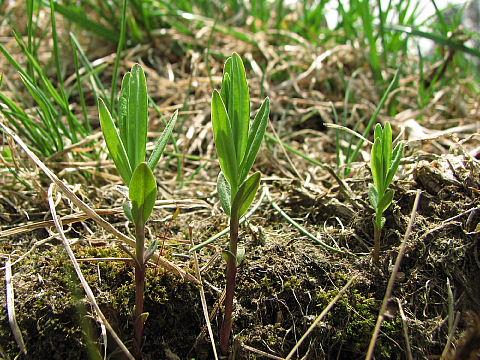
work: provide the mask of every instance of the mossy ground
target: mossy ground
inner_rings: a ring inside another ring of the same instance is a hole
[[[360,256],[361,246],[350,230],[339,236],[338,241],[360,255],[354,257],[326,252],[298,235],[296,228],[285,227],[285,220],[265,204],[242,230],[241,241],[247,252],[238,272],[234,329],[238,358],[257,359],[258,355],[242,349],[243,344],[280,356],[286,355],[317,316],[352,276],[358,277],[354,284],[336,304],[299,350],[304,359],[352,359],[361,357],[366,351],[376,320],[398,244],[406,227],[413,197],[412,189],[398,189],[395,206],[388,213],[381,267],[372,266],[368,253]],[[456,227],[441,227],[435,232],[426,228],[429,219],[441,221],[450,215],[442,202],[432,205],[426,193],[409,246],[376,348],[376,358],[381,359],[403,359],[405,354],[405,340],[396,299],[401,302],[410,319],[408,323],[414,358],[442,352],[447,329],[443,320],[448,314],[445,281],[449,276],[456,294],[466,291],[457,306],[463,309],[476,309],[474,259],[468,251],[473,245],[469,236]],[[86,303],[80,286],[61,244],[53,242],[36,250],[14,269],[17,319],[29,351],[28,358],[39,359],[47,353],[54,359],[82,359],[99,352],[102,337],[91,307]],[[150,313],[146,325],[145,358],[210,359],[213,355],[203,332],[204,322],[197,287],[152,264],[147,273],[145,308]],[[130,346],[134,292],[132,268],[128,261],[105,261],[91,260],[80,265],[103,311],[122,339]],[[308,194],[288,185],[277,187],[291,194],[278,202],[281,207],[302,217],[306,214],[307,226],[313,229],[332,217],[329,212],[319,213],[314,209],[331,209],[338,205],[338,197],[311,199]],[[200,251],[200,260],[204,265],[216,255],[203,274],[208,306],[212,310],[224,285],[224,262],[215,247]],[[91,244],[81,242],[73,245],[77,258],[118,258],[126,256],[122,250],[106,242]],[[186,219],[181,217],[173,223],[152,228],[154,232],[178,230],[174,248],[176,253],[186,252],[188,248],[181,240],[188,233]],[[336,212],[349,228],[370,236],[369,214],[355,214],[351,212]],[[1,313],[0,347],[12,357],[18,352],[5,316]],[[198,232],[206,236],[219,230],[211,227],[211,223],[198,222]],[[221,323],[221,314],[217,314],[211,323],[216,337]],[[116,351],[113,341],[109,339],[108,351],[115,358],[122,357]],[[184,269],[193,272],[192,258],[182,261]],[[174,251],[170,249],[165,255],[173,259]],[[449,250],[448,264],[442,254]],[[41,236],[43,231],[36,231],[32,236]],[[334,228],[323,228],[334,234]],[[425,279],[431,284],[425,289]]]

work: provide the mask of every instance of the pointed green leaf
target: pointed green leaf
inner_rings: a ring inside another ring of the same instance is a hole
[[[228,104],[229,97],[230,91],[230,77],[228,73],[224,73],[222,81],[222,84],[220,93],[224,104]],[[228,110],[227,108],[227,112],[228,114]]]
[[[379,137],[377,137],[374,142],[371,152],[371,168],[373,180],[376,189],[379,194],[383,193],[383,175],[382,152],[382,139]]]
[[[136,168],[138,164],[145,161],[146,150],[148,115],[148,102],[146,81],[145,74],[142,68],[139,64],[135,64],[132,69],[129,83],[129,91],[127,105],[126,134],[127,140],[126,149],[132,168]]]
[[[379,138],[383,140],[383,131],[382,127],[380,123],[377,123],[374,129],[374,139],[375,141],[378,137]]]
[[[231,75],[232,63],[232,56],[229,56],[226,60],[224,64],[224,74],[228,73],[229,74]]]
[[[235,214],[240,218],[248,209],[254,199],[260,183],[261,176],[260,172],[255,172],[257,173],[252,174],[249,178],[242,183],[235,197],[231,207],[232,217]]]
[[[99,115],[102,131],[110,154],[115,164],[118,171],[127,186],[129,184],[132,174],[132,170],[123,144],[109,112],[102,99],[99,99]]]
[[[134,222],[132,214],[132,205],[130,201],[126,201],[123,205],[122,208],[123,206],[124,213],[128,220],[133,223]]]
[[[169,140],[176,122],[178,114],[178,109],[172,116],[160,137],[155,144],[154,149],[150,156],[148,160],[148,164],[151,170],[153,171],[160,159]]]
[[[212,97],[211,109],[212,125],[214,134],[214,138],[221,169],[230,185],[233,192],[238,187],[237,173],[238,175],[236,154],[230,122],[222,99],[218,91],[214,90]]]
[[[370,202],[372,206],[375,210],[377,209],[378,201],[378,194],[375,188],[372,184],[370,184],[369,191],[368,193]]]
[[[383,154],[384,170],[384,174],[387,174],[387,172],[390,166],[392,158],[392,131],[390,123],[387,121],[383,129]]]
[[[234,254],[230,251],[225,249],[225,250],[222,251],[222,257],[228,264],[228,262],[230,259],[235,260],[236,258]]]
[[[394,192],[394,190],[390,189],[388,189],[380,200],[378,204],[378,209],[383,213],[386,211],[391,204],[393,200]]]
[[[144,225],[150,216],[154,206],[157,195],[157,186],[155,177],[148,165],[144,162],[141,162],[133,172],[129,187],[129,196],[132,206],[132,214],[135,224]]]
[[[127,72],[124,76],[122,80],[120,96],[118,105],[119,109],[118,110],[119,118],[118,127],[121,139],[123,144],[127,144],[127,135],[128,125],[127,121],[128,117],[128,102],[130,90],[130,85],[131,73]]]
[[[237,53],[233,53],[231,63],[230,83],[232,98],[232,106],[228,108],[228,112],[231,123],[238,164],[242,161],[247,143],[250,119],[250,98],[245,69],[241,58]]]
[[[226,214],[229,216],[231,215],[231,191],[230,186],[228,182],[225,178],[222,172],[220,172],[217,179],[217,189],[221,205]]]
[[[397,171],[402,158],[403,158],[404,144],[405,143],[399,142],[393,151],[392,160],[390,167],[388,170],[385,181],[385,186],[389,186],[393,179],[393,178]]]
[[[254,163],[262,142],[265,133],[269,118],[269,110],[270,112],[269,103],[270,105],[268,96],[263,102],[255,117],[251,127],[249,133],[245,155],[240,167],[240,182],[243,182]]]

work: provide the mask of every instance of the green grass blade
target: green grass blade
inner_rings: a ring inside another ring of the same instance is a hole
[[[112,81],[110,101],[110,108],[113,109],[115,108],[115,98],[117,91],[116,87],[117,83],[118,70],[120,62],[121,54],[125,43],[126,33],[126,16],[127,4],[128,0],[123,0],[122,6],[122,10],[120,30],[120,34],[118,43],[117,48],[112,77]]]
[[[101,65],[95,68],[92,65],[82,48],[78,40],[72,32],[70,32],[69,36],[75,48],[80,56],[80,59],[84,66],[85,66],[90,77],[90,80],[94,94],[96,98],[108,98],[104,86],[97,73],[105,65]]]
[[[55,2],[54,7],[55,11],[59,13],[72,22],[76,23],[84,29],[97,35],[101,37],[110,42],[114,43],[118,41],[118,36],[114,31],[109,29],[97,22],[89,18],[82,8],[76,5],[64,5],[59,2]]]
[[[91,125],[89,120],[87,107],[85,99],[85,96],[82,85],[82,79],[80,73],[80,66],[78,56],[78,52],[74,43],[70,37],[70,42],[72,50],[75,70],[76,81],[77,89],[79,96],[80,103],[82,111],[83,118],[84,118],[83,122],[85,129],[89,132],[91,132]]]
[[[439,35],[419,30],[417,28],[409,26],[393,26],[389,28],[393,31],[402,32],[411,35],[428,39],[433,41],[438,44],[449,47],[457,51],[460,51],[480,58],[480,50],[465,46],[461,41],[457,41],[453,38],[449,38]]]

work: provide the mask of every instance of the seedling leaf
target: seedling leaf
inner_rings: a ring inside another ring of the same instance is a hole
[[[155,144],[154,149],[148,160],[148,164],[151,170],[153,171],[158,163],[160,159],[169,140],[176,122],[178,114],[178,109],[172,116],[160,137]]]
[[[145,74],[142,68],[139,64],[135,64],[132,69],[129,81],[129,89],[127,107],[127,112],[126,127],[125,131],[127,140],[126,149],[132,168],[136,168],[140,163],[145,161],[146,151],[147,130],[148,116],[148,102],[146,81]]]
[[[395,190],[389,189],[388,189],[380,200],[378,204],[377,208],[380,213],[384,213],[388,208],[392,202],[393,201],[394,191]]]
[[[144,225],[150,216],[154,206],[157,194],[157,186],[155,177],[148,165],[144,161],[137,166],[137,167],[133,173],[129,187],[129,197],[132,204],[132,216],[135,224],[139,224]]]
[[[267,96],[264,100],[254,119],[254,120],[250,129],[247,143],[246,152],[240,167],[240,181],[243,181],[252,167],[261,145],[266,129],[268,122],[269,117],[270,105],[269,99]]]
[[[378,204],[378,194],[375,188],[372,184],[370,184],[369,191],[368,193],[370,202],[373,208],[376,209]]]
[[[389,186],[392,181],[394,176],[398,169],[401,160],[403,157],[404,145],[402,142],[397,145],[393,151],[392,160],[390,167],[388,170],[385,182],[386,186]]]
[[[383,132],[383,158],[384,156],[383,162],[385,166],[383,173],[386,174],[391,164],[392,156],[392,131],[391,126],[389,122],[387,122],[384,127]]]
[[[130,201],[126,201],[123,205],[122,208],[123,206],[124,213],[129,221],[134,222],[132,214],[132,206]]]
[[[222,252],[222,256],[225,261],[226,262],[228,263],[229,258],[233,258],[234,259],[236,258],[232,252],[228,250],[223,250]]]
[[[376,189],[379,194],[383,192],[383,175],[382,152],[382,140],[380,137],[376,137],[372,148],[371,155],[371,165],[372,175],[374,183]]]
[[[228,182],[222,172],[220,172],[217,179],[217,189],[221,205],[223,209],[228,216],[230,216],[231,212],[231,191],[230,186]]]
[[[128,104],[130,89],[130,85],[131,73],[127,72],[124,76],[122,80],[121,91],[118,106],[119,107],[118,111],[119,119],[118,125],[121,141],[122,139],[123,144],[127,144],[128,117]]]
[[[243,157],[247,143],[250,119],[250,98],[245,69],[241,58],[237,53],[233,53],[231,62],[230,83],[230,92],[232,99],[229,98],[229,105],[232,104],[227,110],[231,122],[233,137],[235,144],[237,159],[239,163],[243,160]]]
[[[235,147],[232,141],[232,131],[229,118],[224,104],[218,91],[214,90],[212,98],[211,111],[212,123],[214,134],[214,138],[221,169],[230,185],[232,189],[236,189],[238,183],[237,182],[237,160]]]
[[[102,99],[99,99],[99,115],[102,131],[110,154],[120,174],[126,185],[129,185],[132,174],[132,171],[128,157],[125,149],[110,113],[104,103]]]
[[[258,189],[260,182],[261,176],[260,172],[256,172],[250,176],[247,180],[243,182],[238,191],[234,199],[232,206],[231,213],[237,213],[239,218],[246,212],[253,201],[256,193]]]

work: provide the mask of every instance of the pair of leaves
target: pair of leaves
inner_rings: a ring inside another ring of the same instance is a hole
[[[222,173],[219,174],[217,181],[217,188],[221,205],[228,216],[234,216],[238,218],[244,215],[253,201],[256,193],[260,184],[261,175],[260,172],[256,172],[242,183],[235,196],[232,203],[231,198],[231,188],[229,184]]]

